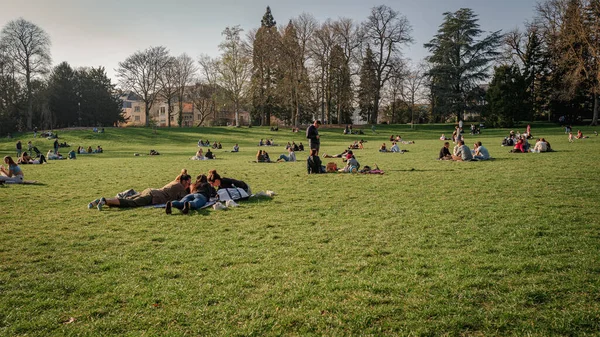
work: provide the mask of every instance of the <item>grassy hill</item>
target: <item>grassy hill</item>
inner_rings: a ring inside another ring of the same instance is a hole
[[[40,184],[0,186],[0,336],[143,335],[148,336],[261,335],[470,335],[597,335],[600,330],[600,223],[598,169],[600,162],[600,140],[588,126],[581,129],[592,138],[569,143],[561,127],[536,123],[531,132],[550,141],[556,153],[512,154],[499,144],[509,130],[483,130],[483,135],[465,135],[467,146],[480,139],[496,160],[485,162],[445,162],[435,160],[442,143],[438,138],[442,132],[450,136],[453,126],[378,126],[376,135],[367,127],[364,135],[343,135],[340,128],[321,128],[322,153],[337,154],[355,140],[366,139],[365,149],[354,151],[361,165],[379,165],[385,175],[306,174],[306,152],[297,152],[298,163],[253,164],[259,138],[273,138],[280,146],[267,148],[271,158],[279,157],[288,141],[307,143],[303,132],[271,131],[267,128],[228,128],[160,129],[155,133],[145,128],[107,129],[103,135],[86,130],[59,131],[60,140],[75,146],[103,146],[105,153],[22,167],[26,178]],[[187,215],[167,215],[159,208],[87,210],[87,203],[101,196],[110,197],[129,188],[161,187],[173,179],[184,167],[194,176],[214,168],[223,176],[245,180],[255,192],[272,189],[278,195],[241,202],[241,207],[220,211],[206,209]],[[26,135],[0,140],[0,156],[14,155],[15,140],[32,141],[45,154],[53,142]],[[223,143],[214,161],[191,161],[200,138]],[[376,149],[393,134],[414,141],[404,154],[380,153]],[[240,144],[240,153],[228,152],[235,142]],[[145,156],[151,148],[160,152],[161,156]]]

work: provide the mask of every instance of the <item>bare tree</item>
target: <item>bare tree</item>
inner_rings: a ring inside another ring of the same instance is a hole
[[[377,82],[376,94],[373,113],[371,117],[371,123],[376,125],[381,95],[381,90],[385,84],[390,79],[393,68],[392,65],[393,59],[401,57],[401,46],[413,42],[410,34],[412,29],[406,17],[403,16],[389,7],[382,5],[377,7],[373,7],[369,16],[362,26],[365,40],[372,48],[375,59]]]
[[[313,64],[317,70],[318,74],[318,79],[316,87],[315,85],[316,96],[320,106],[322,123],[326,121],[329,123],[331,119],[330,113],[331,93],[331,88],[329,79],[330,71],[330,53],[334,45],[334,35],[330,20],[326,20],[314,33],[309,47],[313,61]]]
[[[423,66],[420,65],[412,69],[407,69],[403,72],[404,76],[403,83],[404,83],[402,93],[403,100],[407,103],[409,112],[411,116],[411,128],[414,128],[415,118],[414,114],[416,110],[416,104],[420,93],[423,87],[425,80],[425,74]]]
[[[177,91],[176,96],[177,96],[179,112],[178,115],[178,124],[183,127],[183,104],[185,99],[185,95],[186,87],[190,85],[198,69],[195,65],[193,59],[189,56],[184,53],[176,58],[176,73]]]
[[[51,42],[47,33],[37,25],[20,18],[5,25],[0,34],[0,43],[10,59],[17,65],[16,70],[25,77],[27,93],[27,114],[26,125],[28,129],[32,128],[33,111],[32,80],[36,75],[46,73],[51,65],[50,48]]]
[[[219,83],[225,90],[229,99],[233,102],[235,117],[235,125],[239,128],[239,108],[245,96],[251,74],[251,60],[244,48],[243,42],[241,41],[240,34],[243,30],[239,26],[227,27],[221,34],[225,36],[225,40],[218,46],[222,53],[221,60],[218,65],[219,79]]]
[[[214,95],[215,87],[211,85],[198,81],[192,86],[188,87],[187,91],[187,96],[192,100],[193,107],[198,111],[197,126],[201,126],[214,109]]]
[[[207,85],[211,88],[210,93],[210,101],[211,103],[209,112],[213,114],[213,119],[216,120],[217,118],[216,114],[217,110],[216,108],[217,96],[218,92],[217,92],[219,73],[219,60],[215,58],[212,58],[206,55],[201,55],[198,60],[200,67],[201,80],[197,81],[197,83],[203,83],[203,85]],[[198,126],[202,125],[198,122]]]
[[[174,116],[173,111],[173,100],[177,94],[178,90],[177,72],[176,63],[176,58],[169,55],[167,63],[160,73],[158,81],[159,87],[159,91],[160,95],[167,103],[167,126],[171,128],[171,117]]]
[[[167,49],[161,45],[157,47],[151,47],[143,51],[138,51],[127,58],[124,62],[120,62],[117,71],[117,75],[121,88],[132,91],[142,98],[145,104],[145,113],[146,121],[145,125],[149,126],[150,110],[155,100],[158,93],[158,84],[161,72],[169,63],[169,58]]]

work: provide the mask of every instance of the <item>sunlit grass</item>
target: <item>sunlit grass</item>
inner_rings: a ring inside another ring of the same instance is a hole
[[[85,131],[59,131],[60,138],[73,146],[102,146],[106,153],[23,167],[26,177],[40,184],[0,186],[0,336],[90,335],[227,335],[533,335],[595,335],[600,329],[600,246],[598,166],[600,162],[600,139],[584,128],[591,138],[570,144],[558,125],[534,125],[533,134],[548,139],[557,152],[540,154],[511,154],[499,144],[507,130],[486,130],[479,136],[465,135],[468,146],[480,139],[496,160],[485,162],[461,163],[436,161],[442,131],[450,135],[452,126],[435,126],[412,129],[406,126],[378,126],[378,135],[366,128],[363,136],[343,136],[340,129],[322,129],[322,153],[339,153],[356,138],[367,140],[365,150],[354,151],[361,165],[379,165],[385,175],[306,175],[306,153],[297,153],[298,163],[253,164],[259,138],[273,138],[280,146],[267,149],[273,159],[283,152],[286,141],[306,142],[303,133],[272,132],[265,128],[236,128],[162,129],[107,129],[103,135]],[[241,202],[241,207],[224,211],[202,210],[189,215],[165,215],[162,209],[87,210],[86,203],[100,196],[110,196],[129,188],[162,187],[184,168],[194,175],[216,168],[223,175],[248,181],[254,191],[274,190],[278,196]],[[199,138],[222,142],[215,161],[190,161]],[[377,148],[393,134],[415,142],[405,154],[378,153]],[[13,154],[15,140],[1,139],[0,155]],[[53,141],[34,139],[35,145],[46,153]],[[239,142],[241,153],[225,152]],[[151,148],[160,152],[161,156],[145,156]],[[25,145],[32,135],[18,135]]]

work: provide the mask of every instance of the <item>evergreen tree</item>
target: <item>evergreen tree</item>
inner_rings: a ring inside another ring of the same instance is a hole
[[[482,81],[488,78],[489,65],[499,54],[496,50],[500,43],[502,37],[499,30],[479,41],[475,40],[483,33],[479,28],[478,19],[471,9],[464,8],[452,13],[448,12],[444,13],[445,19],[434,38],[428,43],[424,45],[432,53],[426,60],[432,64],[429,74],[432,78],[432,87],[433,93],[436,98],[435,112],[445,117],[455,114],[458,120],[462,119],[461,115],[469,107],[468,93]]]
[[[81,126],[78,113],[78,94],[76,86],[76,76],[75,72],[67,62],[63,62],[54,68],[50,77],[48,85],[48,92],[50,116],[48,120],[51,128],[66,127],[77,125]]]
[[[510,127],[514,125],[515,121],[524,119],[528,113],[526,103],[528,96],[526,92],[527,84],[516,65],[504,65],[495,68],[494,76],[486,95],[486,100],[488,103],[486,118],[487,123],[491,126]]]
[[[331,97],[332,109],[338,124],[348,124],[352,122],[352,93],[350,71],[344,51],[340,45],[335,45],[331,50],[329,63],[330,67]]]
[[[270,7],[267,7],[266,12],[261,21],[261,27],[257,30],[253,46],[253,55],[252,59],[253,67],[253,71],[250,90],[252,95],[253,112],[254,118],[260,120],[260,125],[269,125],[271,116],[275,111],[276,106],[275,100],[277,77],[277,63],[280,51],[280,36],[277,30],[276,23],[271,13]]]
[[[123,122],[122,109],[122,103],[115,89],[115,85],[112,84],[105,71],[104,67],[93,68],[88,68],[80,69],[77,73],[79,87],[78,88],[80,95],[80,113],[82,120],[82,125],[89,126],[111,126],[118,122]]]
[[[360,82],[358,92],[358,103],[360,111],[359,114],[362,120],[367,121],[372,121],[375,107],[375,102],[378,88],[377,83],[377,77],[375,71],[375,63],[373,53],[370,47],[367,46],[366,52],[362,62],[360,73]]]

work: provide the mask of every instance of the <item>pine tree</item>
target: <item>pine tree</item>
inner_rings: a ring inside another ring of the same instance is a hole
[[[479,41],[475,40],[483,33],[479,28],[478,19],[471,9],[463,8],[454,13],[448,12],[444,13],[445,19],[434,38],[428,43],[424,45],[432,54],[426,59],[433,65],[428,75],[432,77],[434,95],[436,99],[435,112],[445,117],[455,114],[458,121],[462,119],[461,115],[468,108],[469,102],[468,95],[480,82],[488,78],[488,73],[491,63],[499,54],[496,50],[500,43],[502,36],[499,30]]]
[[[358,92],[359,114],[364,121],[371,121],[374,113],[376,96],[377,96],[377,79],[375,71],[375,64],[373,52],[369,46],[367,46],[366,52],[362,62],[360,73],[360,82]]]
[[[253,67],[253,71],[250,90],[252,95],[253,113],[255,119],[259,119],[261,125],[269,125],[271,116],[275,112],[276,106],[275,101],[277,77],[277,60],[278,62],[281,46],[280,36],[277,30],[276,23],[271,13],[270,7],[267,7],[266,12],[261,21],[261,27],[257,30],[253,46],[253,55],[252,59]]]
[[[514,125],[515,121],[521,120],[528,114],[528,110],[525,104],[528,98],[526,91],[527,84],[516,65],[504,65],[495,68],[494,76],[486,95],[486,100],[488,103],[486,120],[490,126],[510,127]]]

